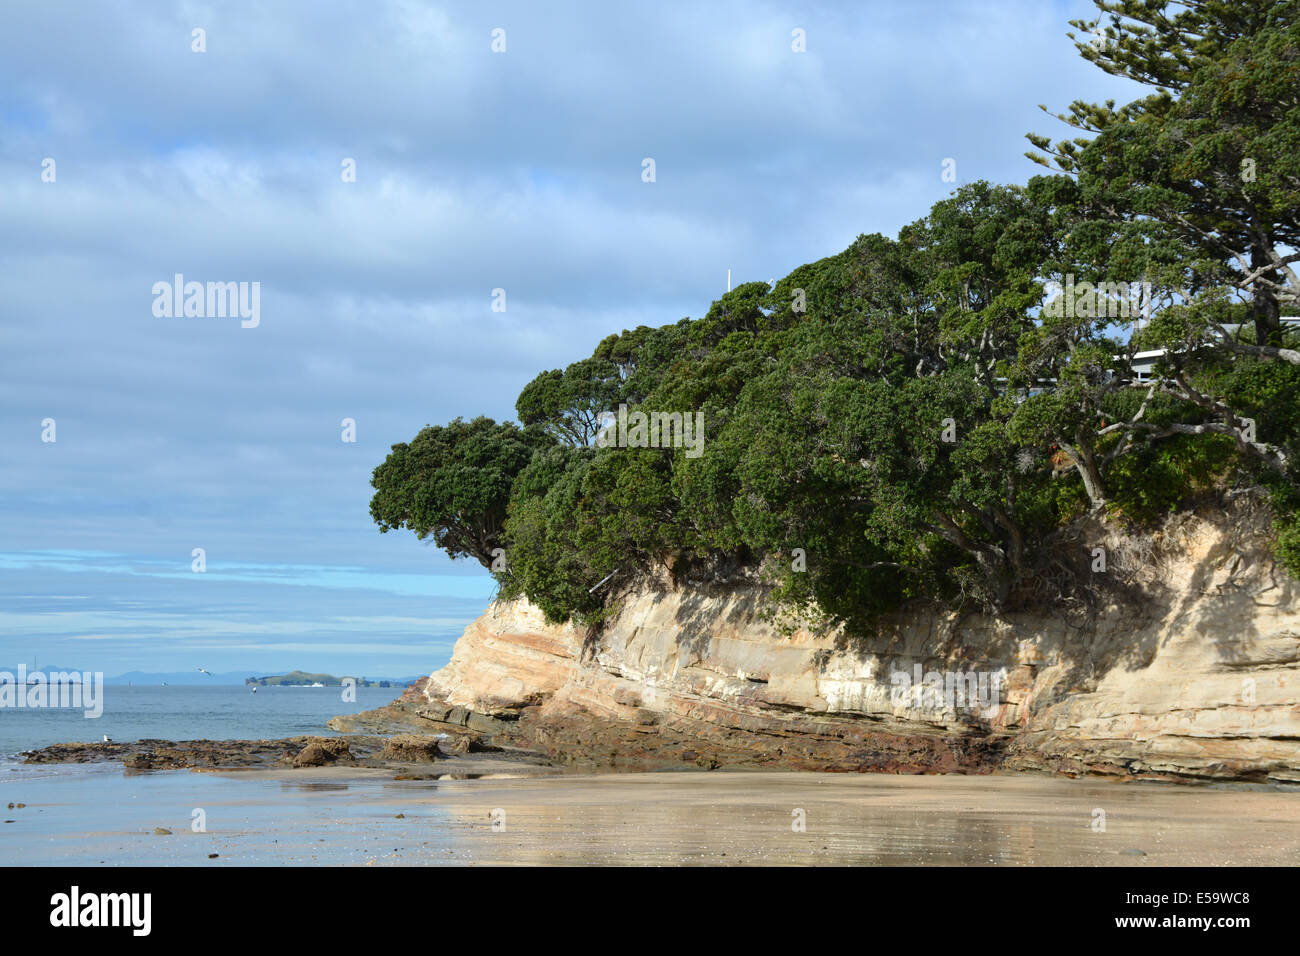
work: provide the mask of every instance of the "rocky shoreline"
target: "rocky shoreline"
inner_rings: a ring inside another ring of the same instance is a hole
[[[723,733],[714,725],[698,720],[674,718],[644,709],[632,719],[609,718],[578,708],[557,709],[536,704],[486,713],[429,698],[435,691],[430,679],[409,688],[400,698],[380,709],[331,719],[329,728],[344,733],[379,734],[400,732],[448,735],[454,746],[473,752],[505,751],[528,756],[566,770],[583,773],[734,769],[739,770],[811,770],[836,772],[945,773],[981,774],[996,771],[1003,762],[1005,742],[993,735],[904,734],[876,731],[847,720],[825,720],[819,731],[791,733],[773,722],[767,727],[757,720]]]
[[[125,771],[191,770],[198,771],[254,771],[329,767],[394,771],[399,779],[420,778],[432,770],[453,776],[478,775],[499,771],[545,771],[549,762],[525,753],[508,753],[467,736],[410,733],[390,725],[384,733],[326,737],[309,735],[275,740],[180,740],[144,739],[133,742],[65,742],[21,753],[24,765],[77,764],[119,761]]]
[[[1300,587],[1271,560],[1267,514],[1243,509],[1172,518],[1152,537],[1126,537],[1098,527],[1117,584],[1090,616],[1075,621],[1048,607],[996,616],[913,606],[884,617],[872,633],[850,635],[803,626],[783,631],[766,618],[767,596],[759,585],[648,581],[627,587],[601,628],[552,624],[525,599],[495,603],[465,630],[448,664],[382,710],[330,722],[336,731],[373,733],[384,727],[472,735],[485,744],[535,753],[560,766],[592,772],[723,768],[920,774],[1021,772],[1194,783],[1243,783],[1300,787]],[[999,676],[996,698],[974,709],[895,693],[896,677],[920,672],[946,679],[974,674]]]
[[[21,754],[24,764],[85,763],[117,760],[128,770],[225,769],[251,769],[324,766],[333,764],[363,766],[384,765],[385,739],[377,737],[340,738],[336,737],[301,736],[277,740],[201,740],[178,741],[147,739],[126,743],[61,743]],[[427,743],[424,751],[414,750],[403,762],[431,762],[440,754],[436,738]]]

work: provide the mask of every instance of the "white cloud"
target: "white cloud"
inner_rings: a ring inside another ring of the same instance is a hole
[[[367,513],[370,473],[393,443],[455,415],[511,417],[516,392],[539,371],[584,357],[606,333],[703,314],[733,268],[736,282],[773,277],[844,248],[861,232],[894,232],[952,189],[938,178],[942,158],[957,158],[959,183],[982,177],[1018,183],[1037,171],[1022,156],[1024,131],[1056,131],[1035,105],[1124,96],[1124,85],[1080,61],[1064,35],[1067,20],[1093,9],[1086,0],[1048,5],[1026,0],[996,6],[884,4],[611,5],[597,17],[578,4],[340,3],[72,4],[53,1],[8,8],[0,42],[0,318],[7,371],[0,378],[0,530],[9,548],[101,550],[176,562],[179,577],[160,579],[157,567],[96,571],[96,611],[79,618],[31,608],[9,620],[19,631],[156,643],[166,627],[190,639],[283,636],[326,624],[317,596],[385,581],[393,607],[367,606],[375,630],[441,628],[472,608],[402,581],[463,570],[405,535],[378,535]],[[262,282],[262,325],[245,331],[235,321],[154,319],[150,286],[179,272],[191,279]],[[203,623],[169,601],[195,546],[208,548],[212,574]],[[35,585],[32,570],[8,568],[14,592],[69,591],[68,575]],[[308,561],[370,573],[254,572],[248,564],[304,565]],[[508,53],[490,53],[489,30],[507,28]],[[341,418],[357,420],[359,442],[339,442]],[[58,420],[58,443],[38,441],[43,418]],[[192,27],[207,29],[208,53],[190,52]],[[508,312],[489,312],[491,289],[507,289]],[[790,52],[790,29],[807,30],[808,53]],[[57,159],[57,183],[40,182],[40,159]],[[640,182],[644,156],[656,158],[658,182]],[[357,160],[357,183],[340,181],[342,158]],[[111,601],[107,581],[128,582],[122,598]],[[343,633],[367,626],[360,618],[335,624]]]

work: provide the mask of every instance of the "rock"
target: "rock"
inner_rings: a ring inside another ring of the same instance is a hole
[[[81,763],[113,759],[132,751],[132,745],[98,742],[91,743],[71,743],[57,744],[34,751],[21,753],[25,763],[66,763],[70,762]]]
[[[208,855],[208,859],[214,859],[219,857],[219,854],[215,853],[211,853],[209,854]]]
[[[172,835],[172,831],[169,829],[161,827],[155,827],[153,831],[154,835]]]
[[[339,761],[350,762],[354,760],[345,738],[309,738],[309,742],[292,760],[293,767],[312,767],[328,765]]]
[[[441,756],[437,738],[410,734],[403,734],[387,739],[381,755],[383,759],[406,762],[430,762]]]
[[[470,734],[461,734],[456,737],[450,747],[451,752],[461,754],[470,753],[499,752],[502,748],[486,743],[477,737]]]
[[[1147,856],[1145,852],[1136,848],[1127,848],[1120,851],[1120,855]]]
[[[1268,559],[1268,517],[1217,513],[1175,516],[1155,535],[1125,537],[1103,525],[1089,531],[1112,557],[1106,579],[1114,584],[1087,619],[1067,621],[1057,608],[1026,609],[994,616],[913,606],[882,617],[869,634],[801,629],[783,633],[767,617],[767,590],[755,581],[712,584],[644,582],[622,595],[618,610],[596,630],[547,623],[541,610],[522,599],[495,603],[458,639],[450,662],[424,682],[423,704],[407,702],[432,727],[477,731],[514,750],[538,751],[577,768],[612,769],[637,769],[698,765],[926,773],[1044,770],[1068,775],[1300,784],[1300,712],[1294,694],[1300,683],[1300,586]],[[998,674],[998,696],[983,710],[893,694],[893,674],[914,675],[918,666],[924,675]]]
[[[309,742],[321,738],[300,737],[287,740],[228,740],[224,741],[196,740],[179,742],[153,739],[146,739],[127,744],[77,743],[59,744],[24,754],[26,763],[85,762],[119,758],[127,769],[138,771],[189,769],[205,770],[226,769],[244,769],[273,766],[285,759],[286,753],[295,754]]]
[[[143,770],[153,770],[162,768],[159,758],[153,752],[143,752],[145,753],[131,754],[123,758],[123,766],[130,769]]]

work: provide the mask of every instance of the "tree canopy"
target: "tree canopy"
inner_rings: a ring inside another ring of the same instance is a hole
[[[480,418],[424,429],[375,470],[371,512],[381,531],[405,528],[494,569],[505,595],[526,595],[553,620],[599,618],[620,584],[654,571],[705,580],[756,572],[773,584],[778,605],[857,627],[912,599],[1001,609],[1061,596],[1063,554],[1082,518],[1139,525],[1234,489],[1265,488],[1278,518],[1278,561],[1300,575],[1300,334],[1296,247],[1300,230],[1300,30],[1296,2],[1099,0],[1097,20],[1074,22],[1080,54],[1104,70],[1145,84],[1153,92],[1127,105],[1075,103],[1059,116],[1076,134],[1060,141],[1029,133],[1035,159],[1050,169],[1021,185],[965,184],[893,237],[864,234],[841,253],[800,266],[775,283],[745,283],[718,298],[701,318],[613,333],[569,367],[543,372],[524,387],[515,406],[521,426]],[[623,405],[629,414],[703,416],[703,455],[668,442],[597,441],[604,417]]]

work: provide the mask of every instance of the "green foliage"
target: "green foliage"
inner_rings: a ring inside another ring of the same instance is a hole
[[[553,621],[564,621],[572,614],[598,610],[601,600],[588,593],[585,583],[596,584],[589,560],[574,545],[585,519],[580,512],[582,480],[591,464],[590,454],[572,454],[562,472],[551,472],[555,462],[539,465],[539,470],[553,473],[555,477],[543,494],[519,498],[511,503],[509,529],[506,539],[507,570],[502,577],[502,596],[524,593]],[[525,481],[532,484],[541,475],[531,475]]]
[[[376,490],[370,503],[370,514],[382,533],[406,527],[422,539],[431,536],[435,544],[454,557],[472,557],[490,567],[493,549],[498,545],[515,476],[530,462],[533,452],[545,443],[544,436],[508,423],[499,424],[483,416],[466,423],[458,418],[445,426],[425,426],[410,443],[395,444],[384,462],[374,470],[371,483]]]
[[[1276,549],[1276,556],[1278,561],[1289,573],[1294,578],[1300,581],[1300,512],[1296,512],[1278,521],[1278,541]]]
[[[1108,474],[1112,495],[1112,507],[1115,514],[1135,523],[1149,523],[1192,502],[1197,496],[1212,488],[1237,459],[1231,439],[1221,436],[1209,436],[1204,439],[1176,436],[1159,443],[1143,446],[1138,450],[1117,460]]]
[[[1300,368],[1281,350],[1298,346],[1280,320],[1300,305],[1280,257],[1300,243],[1300,29],[1294,0],[1176,5],[1156,0],[1098,0],[1106,43],[1079,42],[1085,60],[1151,87],[1152,93],[1128,105],[1074,103],[1062,118],[1082,135],[1062,143],[1031,135],[1039,160],[1057,170],[1020,186],[965,184],[894,238],[863,234],[844,252],[800,266],[774,284],[746,282],[715,300],[702,318],[610,334],[584,360],[536,376],[515,404],[523,429],[482,418],[424,430],[376,470],[371,511],[382,532],[403,526],[488,565],[494,548],[505,547],[508,566],[495,569],[503,596],[527,595],[552,620],[599,621],[621,585],[669,564],[679,576],[741,565],[761,568],[781,606],[808,620],[866,630],[877,614],[914,599],[1005,608],[1040,588],[1053,534],[1085,515],[1147,523],[1231,486],[1264,484],[1278,513],[1278,561],[1300,575]],[[689,457],[682,448],[592,447],[603,415],[624,404],[632,411],[703,413],[705,454]],[[1129,283],[1150,288],[1146,322],[1121,310]],[[1149,381],[1139,381],[1137,351],[1164,348]],[[1067,308],[1065,286],[1105,290]]]
[[[523,389],[516,403],[516,411],[522,424],[540,426],[559,440],[576,445],[586,445],[594,438],[600,426],[600,415],[615,403],[621,393],[622,381],[619,365],[609,359],[591,358],[570,364],[565,370],[553,370],[541,373]]]

